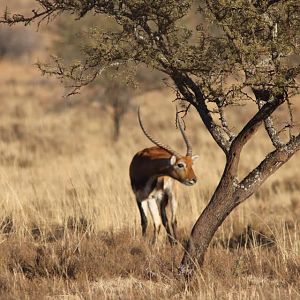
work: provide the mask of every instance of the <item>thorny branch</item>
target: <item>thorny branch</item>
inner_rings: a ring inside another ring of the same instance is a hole
[[[18,14],[14,14],[10,17],[9,14],[8,9],[6,8],[3,19],[0,19],[0,23],[5,23],[11,26],[17,23],[22,23],[26,26],[33,22],[33,21],[38,20],[38,28],[42,22],[46,20],[49,22],[52,16],[54,18],[58,15],[64,11],[63,7],[58,4],[54,5],[47,1],[47,5],[45,0],[39,0],[36,2],[39,2],[43,8],[44,9],[40,12],[34,9],[32,11],[32,15],[28,17],[23,16],[25,15]]]
[[[43,75],[54,75],[60,80],[64,82],[69,81],[66,85],[66,87],[72,89],[67,95],[67,97],[73,95],[78,94],[80,89],[85,86],[91,83],[100,75],[109,68],[117,67],[123,64],[129,63],[126,61],[116,61],[102,66],[98,65],[91,66],[88,60],[81,64],[75,64],[67,67],[62,64],[60,59],[56,57],[52,56],[52,60],[53,64],[50,66],[38,63],[37,62],[37,67],[39,68]]]

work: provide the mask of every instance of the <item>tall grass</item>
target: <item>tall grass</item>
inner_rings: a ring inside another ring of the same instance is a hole
[[[6,73],[6,77],[1,76],[0,141],[0,229],[0,293],[3,299],[27,298],[80,299],[120,298],[125,299],[181,298],[188,299],[247,299],[251,298],[272,299],[296,299],[299,295],[300,256],[299,227],[300,205],[299,154],[270,179],[256,194],[233,212],[219,229],[207,254],[204,267],[189,285],[181,281],[176,269],[192,226],[210,198],[222,173],[224,157],[202,125],[196,113],[192,110],[186,122],[188,134],[192,141],[194,153],[201,156],[195,167],[199,180],[195,187],[178,186],[180,243],[172,247],[164,243],[155,248],[141,238],[139,214],[129,182],[128,167],[132,156],[138,151],[151,145],[138,126],[135,109],[126,116],[119,141],[112,143],[112,123],[109,110],[105,112],[90,102],[76,100],[77,105],[65,105],[63,109],[56,109],[63,102],[61,89],[53,81],[41,81],[35,72],[2,62],[0,66]],[[174,127],[174,96],[168,91],[148,93],[134,100],[142,107],[144,123],[153,135],[180,151],[185,151],[181,135]],[[259,131],[254,141],[249,144],[243,153],[240,171],[241,177],[262,159],[271,146],[266,140],[264,130]],[[232,119],[236,127],[249,117],[248,111],[242,109],[238,116],[233,114]]]

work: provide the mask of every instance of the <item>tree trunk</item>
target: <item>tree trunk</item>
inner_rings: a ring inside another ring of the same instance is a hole
[[[115,111],[113,119],[114,121],[114,125],[113,140],[116,141],[119,139],[120,135],[120,126],[121,116],[116,112]]]
[[[182,260],[180,268],[180,272],[187,276],[192,275],[195,267],[203,265],[204,255],[216,231],[226,218],[238,204],[233,197],[234,187],[234,178],[227,173],[225,167],[225,170],[219,184],[210,201],[196,222],[192,230],[187,249]]]
[[[234,153],[228,155],[225,169],[218,186],[209,203],[200,216],[194,225],[188,245],[180,266],[180,272],[187,277],[192,276],[195,267],[203,265],[205,253],[214,235],[218,228],[232,211],[237,206],[251,196],[254,192],[258,190],[263,183],[292,157],[296,153],[300,150],[300,135],[294,137],[283,147],[279,148],[268,154],[262,162],[255,168],[239,183],[235,177],[237,164],[240,156]]]

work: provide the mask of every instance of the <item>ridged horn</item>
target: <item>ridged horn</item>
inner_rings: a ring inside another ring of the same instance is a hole
[[[187,149],[186,156],[192,156],[192,148],[191,144],[188,139],[188,137],[187,137],[182,125],[182,121],[178,113],[177,106],[176,108],[176,112],[177,122],[182,135],[184,140],[186,144]]]
[[[145,129],[142,122],[140,114],[140,107],[138,107],[138,118],[140,126],[143,132],[148,139],[157,146],[169,152],[169,153],[174,155],[179,158],[183,156],[182,155],[175,151],[170,147],[169,146],[162,143],[153,138]]]

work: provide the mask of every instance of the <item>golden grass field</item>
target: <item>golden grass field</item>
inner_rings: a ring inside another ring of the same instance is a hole
[[[129,183],[128,168],[131,159],[135,152],[150,145],[138,126],[135,107],[125,116],[120,140],[114,144],[111,138],[112,124],[110,111],[103,111],[94,103],[62,98],[64,91],[58,82],[41,77],[28,58],[21,62],[1,61],[0,66],[1,103],[0,114],[0,192],[1,196],[0,273],[0,294],[2,299],[155,299],[162,298],[195,299],[297,299],[300,292],[300,245],[299,234],[300,206],[299,153],[270,179],[257,194],[236,209],[218,231],[207,254],[203,269],[198,271],[194,281],[187,286],[178,276],[176,270],[183,253],[183,246],[196,219],[208,201],[220,177],[224,163],[223,155],[203,127],[195,112],[191,112],[187,124],[188,133],[192,141],[195,153],[199,154],[200,158],[195,168],[200,181],[193,187],[179,187],[179,210],[180,244],[172,247],[165,243],[155,247],[141,237],[139,214]],[[144,122],[153,135],[168,143],[180,151],[185,151],[182,139],[174,126],[174,95],[166,89],[147,93],[134,99],[134,105],[142,105]],[[270,148],[261,129],[256,140],[248,145],[242,156],[241,174],[254,167]],[[249,113],[242,107],[242,112],[234,118],[236,127]],[[85,99],[89,92],[84,90],[81,99]]]
[[[193,224],[209,200],[221,176],[225,160],[222,154],[204,128],[197,114],[193,110],[186,121],[188,134],[192,142],[194,151],[200,158],[195,167],[199,182],[193,187],[180,186],[178,190],[178,224],[180,231],[180,243],[171,247],[167,242],[154,246],[150,244],[151,228],[147,239],[142,239],[139,215],[129,181],[128,170],[131,159],[136,152],[151,145],[139,128],[136,115],[136,106],[141,105],[145,125],[154,136],[174,147],[178,151],[185,151],[183,140],[174,125],[175,106],[172,102],[176,96],[168,89],[149,92],[134,98],[132,108],[123,120],[120,141],[112,142],[112,124],[111,111],[101,109],[87,87],[79,98],[65,99],[63,89],[59,82],[41,76],[33,65],[37,57],[24,57],[21,61],[5,60],[0,61],[0,249],[0,299],[300,299],[300,157],[298,152],[286,165],[270,178],[256,194],[236,209],[219,229],[207,253],[203,269],[197,271],[194,280],[187,285],[177,274],[177,267],[183,255],[183,249]],[[256,137],[243,151],[240,170],[241,177],[258,164],[271,148],[262,127]],[[238,128],[251,116],[247,107],[238,107],[231,117],[233,127]],[[299,117],[300,105],[298,97],[294,102],[295,118]]]

